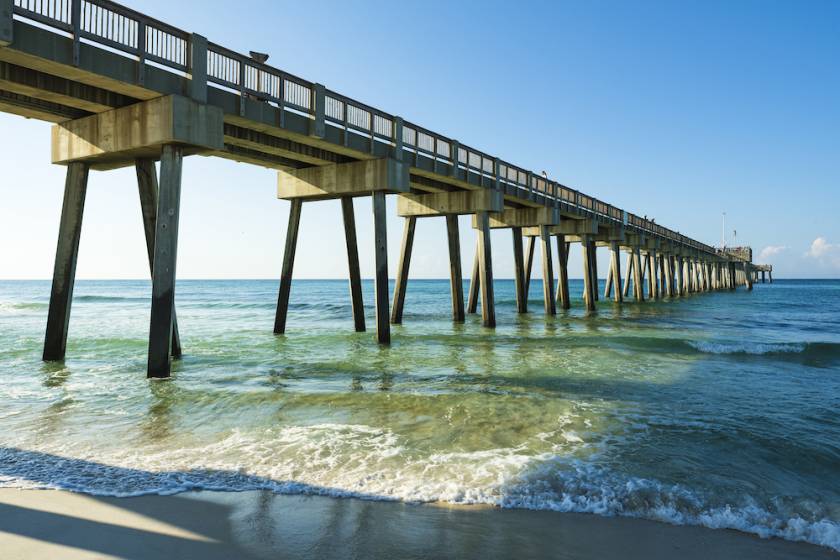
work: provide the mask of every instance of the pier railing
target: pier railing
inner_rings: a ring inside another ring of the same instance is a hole
[[[109,0],[14,0],[14,15],[70,35],[74,42],[74,63],[78,65],[79,45],[82,40],[139,60],[137,82],[142,85],[145,64],[149,63],[211,86],[269,103],[285,111],[292,111],[315,121],[315,126],[334,126],[384,144],[402,149],[462,171],[493,181],[499,187],[511,187],[526,197],[534,192],[545,196],[559,208],[608,223],[626,226],[698,250],[714,254],[716,249],[641,217],[616,207],[523,168],[333,91],[206,40],[201,36],[184,31]]]

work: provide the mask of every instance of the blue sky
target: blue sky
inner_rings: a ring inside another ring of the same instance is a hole
[[[728,235],[737,230],[736,243],[750,245],[784,277],[840,277],[840,1],[538,2],[245,2],[198,1],[126,0],[127,5],[235,50],[268,52],[274,65],[530,169],[547,171],[552,178],[709,243],[720,243],[722,212],[726,211]],[[275,174],[268,169],[192,156],[184,165],[178,273],[181,278],[278,278],[289,203],[275,199]],[[3,136],[0,220],[0,278],[46,278],[51,276],[65,169],[49,165],[49,125],[0,114]],[[79,278],[145,278],[148,274],[134,174],[130,169],[91,175],[77,274]],[[347,277],[340,209],[336,201],[304,205],[295,275],[300,278]],[[444,221],[420,220],[411,271],[414,277],[447,277]],[[372,276],[371,212],[368,200],[356,201],[363,276]],[[513,276],[509,231],[493,234],[495,276]],[[394,275],[402,226],[389,200],[390,269]],[[464,269],[469,270],[475,240],[466,218],[461,222]],[[570,262],[572,278],[582,276],[577,248]]]

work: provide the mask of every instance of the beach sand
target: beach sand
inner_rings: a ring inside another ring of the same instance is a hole
[[[475,558],[639,559],[830,559],[840,555],[826,548],[776,539],[763,539],[736,531],[677,526],[630,518],[609,518],[592,515],[435,504],[416,504],[321,497],[279,495],[267,492],[189,492],[171,496],[146,496],[131,498],[105,498],[61,491],[0,489],[0,549],[3,560],[56,558],[65,559],[114,558],[146,559],[315,558],[398,558],[402,559]]]

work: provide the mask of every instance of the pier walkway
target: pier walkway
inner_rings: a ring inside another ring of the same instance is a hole
[[[353,197],[372,196],[375,238],[375,293],[377,338],[382,344],[390,341],[390,323],[401,323],[417,218],[444,217],[451,265],[452,320],[477,311],[480,299],[484,326],[495,327],[490,229],[507,228],[512,232],[518,312],[525,312],[535,245],[542,253],[545,313],[570,306],[567,265],[570,243],[581,243],[584,257],[584,302],[592,312],[598,299],[596,250],[605,246],[611,253],[605,296],[620,303],[632,292],[634,300],[673,298],[704,291],[751,287],[757,277],[750,250],[717,249],[505,160],[266,64],[261,54],[243,55],[113,2],[102,0],[0,0],[0,111],[52,122],[52,162],[68,166],[43,359],[64,358],[88,172],[130,166],[136,167],[153,286],[148,365],[149,376],[169,376],[171,357],[181,353],[174,303],[182,158],[191,155],[215,156],[278,170],[278,197],[292,202],[273,331],[284,333],[302,203],[314,200],[341,199],[345,229],[355,329],[365,330]],[[398,214],[406,220],[393,303],[389,298],[385,195],[397,195]],[[470,214],[477,239],[469,293],[464,297],[457,216]],[[621,251],[628,255],[622,276]]]

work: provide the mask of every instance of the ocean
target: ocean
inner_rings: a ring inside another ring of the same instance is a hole
[[[176,493],[196,489],[229,490],[266,489],[281,493],[351,496],[374,500],[433,501],[638,517],[673,523],[726,528],[824,545],[840,551],[840,281],[781,280],[744,289],[641,304],[600,301],[595,316],[583,311],[581,281],[571,281],[573,309],[550,318],[543,315],[541,282],[532,280],[528,315],[516,315],[513,281],[496,280],[497,329],[485,329],[475,314],[461,325],[451,323],[448,280],[409,280],[403,326],[393,326],[390,348],[375,343],[372,282],[364,282],[368,333],[354,333],[347,281],[294,281],[286,336],[272,334],[278,281],[186,281],[178,282],[176,304],[184,352],[168,381],[145,379],[150,293],[149,281],[78,281],[76,288],[65,364],[40,361],[50,288],[48,281],[0,281],[0,487],[58,488],[110,497]]]

